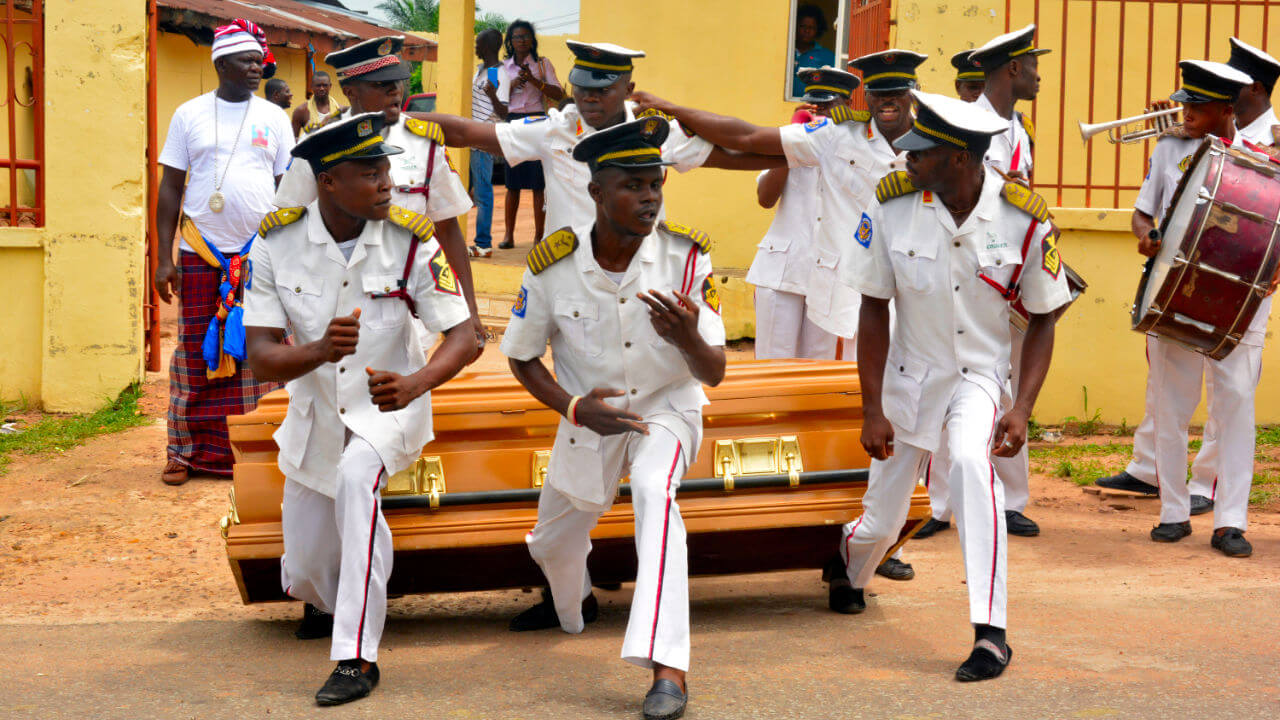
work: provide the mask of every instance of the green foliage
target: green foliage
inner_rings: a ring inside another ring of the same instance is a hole
[[[440,8],[440,0],[384,0],[376,7],[388,17],[393,26],[399,29],[421,32],[439,32]],[[474,27],[474,32],[478,33],[486,29],[495,29],[504,33],[508,23],[504,16],[495,12],[484,12],[477,6]],[[417,87],[421,90],[420,78]]]
[[[482,12],[478,6],[476,12],[476,17],[474,29],[477,34],[486,29],[491,29],[505,33],[508,22],[504,16],[499,13],[493,12]]]
[[[1028,423],[1028,429],[1027,442],[1043,440],[1045,428],[1036,421],[1034,417],[1030,417]]]
[[[1132,436],[1135,430],[1127,425],[1127,418],[1122,418],[1121,422],[1113,431],[1113,436],[1120,437]]]
[[[1266,446],[1273,447],[1280,446],[1280,425],[1275,426],[1261,426],[1257,428],[1257,436],[1256,441],[1258,446]]]
[[[148,418],[139,414],[138,401],[142,394],[142,388],[136,384],[124,390],[116,400],[109,402],[92,414],[48,417],[24,429],[20,433],[0,436],[0,473],[4,472],[14,453],[33,455],[54,452],[61,452],[74,446],[93,436],[116,432],[149,422]]]
[[[1280,497],[1280,471],[1272,471],[1255,472],[1250,493],[1250,505],[1265,505]]]
[[[1093,461],[1080,461],[1074,462],[1063,460],[1058,463],[1054,472],[1055,476],[1069,479],[1074,483],[1080,486],[1092,485],[1098,479],[1107,475],[1106,469],[1101,462]]]
[[[1132,446],[1128,444],[1116,443],[1109,443],[1103,444],[1091,443],[1089,444],[1064,444],[1030,449],[1030,457],[1035,460],[1043,460],[1047,462],[1064,459],[1072,460],[1087,457],[1113,455],[1121,455],[1127,459],[1132,453]]]

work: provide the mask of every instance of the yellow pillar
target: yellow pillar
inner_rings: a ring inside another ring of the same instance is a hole
[[[437,62],[437,111],[467,118],[471,117],[471,81],[473,72],[475,0],[451,0],[440,4],[439,39]],[[469,176],[469,152],[456,150],[451,154],[464,183]],[[465,216],[459,218],[465,238],[467,229]]]

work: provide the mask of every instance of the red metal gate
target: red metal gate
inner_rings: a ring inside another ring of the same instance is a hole
[[[891,19],[891,7],[890,0],[849,0],[848,17],[848,57],[852,59],[871,53],[889,49],[889,34]],[[862,93],[855,93],[855,106],[860,109],[866,108]]]

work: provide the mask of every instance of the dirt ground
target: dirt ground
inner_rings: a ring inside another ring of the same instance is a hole
[[[13,661],[0,711],[4,718],[295,717],[616,718],[636,717],[647,674],[618,660],[631,588],[601,593],[602,618],[579,637],[552,631],[517,637],[505,631],[506,620],[533,597],[517,591],[410,597],[392,600],[381,660],[383,683],[368,700],[337,710],[317,711],[310,700],[330,668],[325,642],[301,643],[291,636],[298,605],[242,606],[226,562],[216,522],[226,510],[229,482],[205,477],[171,489],[157,479],[164,454],[164,375],[155,373],[146,384],[151,425],[91,440],[56,456],[17,457],[0,481],[0,643]],[[694,650],[689,718],[1062,718],[1275,717],[1280,706],[1280,612],[1280,514],[1268,508],[1251,512],[1252,559],[1226,559],[1208,547],[1212,516],[1193,518],[1194,534],[1177,545],[1159,545],[1146,539],[1158,511],[1156,500],[1090,493],[1067,479],[1041,473],[1033,477],[1030,516],[1044,528],[1041,537],[1009,539],[1011,669],[998,681],[963,687],[950,678],[971,643],[962,565],[954,529],[905,547],[917,579],[900,584],[877,578],[869,612],[857,617],[831,615],[816,571],[694,579],[691,588]],[[492,346],[483,366],[504,366]]]

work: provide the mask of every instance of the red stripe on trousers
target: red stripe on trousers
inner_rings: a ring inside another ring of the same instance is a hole
[[[994,466],[989,459],[990,487],[992,500],[993,520],[993,548],[992,567],[989,585],[988,624],[990,624],[994,595],[994,583],[996,575],[998,552],[998,513],[994,497]],[[994,431],[996,427],[996,416],[999,409],[994,409],[993,414],[992,430],[988,442],[988,449],[994,436]]]
[[[666,488],[666,498],[663,535],[662,539],[659,575],[657,588],[649,654],[649,658],[652,662],[655,645],[665,569],[665,561],[671,502],[671,482],[682,450],[681,443],[677,439],[677,447],[669,473]]]
[[[375,497],[371,521],[370,538],[368,546],[368,550],[362,607],[362,611],[358,627],[357,646],[357,658],[362,659],[362,651],[363,629],[367,612],[368,591],[371,578],[371,569],[372,557],[376,532],[376,522],[379,510],[379,504],[377,499],[378,487],[383,469],[379,469],[375,477],[375,481],[373,485],[373,493]]]

